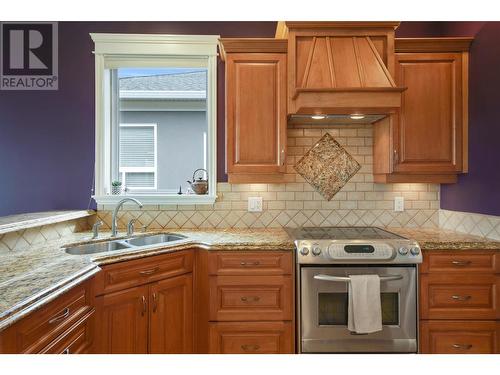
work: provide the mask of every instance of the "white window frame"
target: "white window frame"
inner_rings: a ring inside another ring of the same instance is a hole
[[[217,116],[217,53],[218,35],[173,35],[151,34],[121,34],[91,33],[90,35],[94,43],[95,67],[95,121],[96,125],[95,148],[95,193],[93,197],[98,204],[116,204],[119,200],[123,199],[123,195],[111,195],[112,163],[112,127],[110,119],[113,115],[105,104],[105,99],[109,98],[110,84],[109,70],[124,67],[153,67],[182,66],[205,67],[207,71],[207,116],[208,128],[207,135],[209,148],[207,164],[209,190],[207,195],[184,195],[160,193],[134,192],[127,192],[126,196],[137,198],[144,204],[213,204],[216,199],[216,170],[217,136],[216,132]]]
[[[122,184],[128,189],[132,192],[141,192],[149,190],[157,190],[158,170],[158,165],[157,144],[158,140],[157,135],[157,123],[121,123],[116,125],[120,127],[152,127],[154,135],[154,163],[153,167],[119,167],[119,158],[120,157],[116,156],[114,161],[118,163],[118,174],[122,174]],[[128,187],[126,183],[126,173],[135,173],[133,172],[145,173],[154,172],[154,187]]]

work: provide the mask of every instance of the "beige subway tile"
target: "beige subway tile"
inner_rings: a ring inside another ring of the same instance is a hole
[[[302,147],[292,146],[294,147],[287,147],[287,155],[296,156],[296,155],[300,155],[300,156],[304,154],[304,148]]]
[[[222,193],[222,199],[225,201],[236,201],[241,200],[240,193],[236,192],[226,192]]]
[[[339,201],[322,201],[321,204],[321,208],[326,210],[330,210],[339,209],[340,205]]]
[[[351,137],[347,139],[347,145],[352,146],[363,146],[365,145],[364,140],[364,138],[360,137]]]
[[[303,177],[298,174],[296,174],[295,177],[295,182],[300,183],[306,184],[305,183],[307,182]]]
[[[342,200],[346,200],[347,198],[347,193],[342,191],[338,191],[340,192],[337,192],[333,198],[333,199],[338,201]]]
[[[373,135],[373,129],[371,128],[365,128],[361,129],[357,129],[357,136],[366,137],[372,137]]]
[[[348,192],[347,195],[347,199],[350,200],[363,200],[364,198],[365,193],[363,192]]]
[[[419,199],[422,200],[437,200],[438,198],[438,193],[436,192],[419,192]]]
[[[356,158],[356,156],[358,153],[358,147],[356,146],[343,146],[346,151],[352,156]]]
[[[296,144],[296,139],[298,138],[293,137],[289,137],[287,140],[287,146],[295,146]]]
[[[285,184],[268,184],[268,191],[274,191],[278,192],[279,191],[285,191]]]
[[[411,191],[401,192],[401,196],[403,196],[405,200],[418,200],[418,192]]]
[[[299,191],[299,192],[304,190],[304,184],[302,183],[287,183],[285,189],[287,191]]]
[[[268,190],[268,184],[257,184],[253,183],[255,184],[250,184],[250,191],[259,192],[267,192]]]
[[[303,202],[301,201],[286,201],[286,209],[289,210],[299,210],[303,209]]]
[[[320,137],[322,136],[322,132],[321,129],[304,129],[304,136],[307,137]]]
[[[410,186],[410,190],[415,191],[426,192],[428,189],[428,184],[422,183],[411,183]]]
[[[335,139],[341,146],[345,147],[347,146],[348,138],[344,137],[335,137]]]
[[[269,201],[268,204],[268,209],[273,210],[281,210],[285,209],[286,205],[285,206],[285,201]]]
[[[361,200],[363,201],[358,201],[358,209],[369,210],[376,209],[376,203],[377,202],[373,201]]]
[[[364,162],[367,164],[371,164],[369,165],[373,164],[373,156],[371,155],[365,155],[364,158]]]
[[[369,192],[374,190],[374,184],[372,183],[358,182],[360,183],[356,183],[356,191],[360,191]]]
[[[355,201],[344,200],[339,202],[340,204],[340,209],[357,209],[357,202]]]
[[[367,182],[373,183],[374,180],[373,175],[374,174],[367,173],[369,174],[364,174],[364,181]]]
[[[438,201],[429,201],[430,205],[430,209],[440,209],[440,202]]]
[[[410,184],[408,183],[394,183],[393,186],[393,191],[409,191],[410,189]]]
[[[245,212],[248,208],[248,203],[245,201],[232,201],[231,204],[231,208],[233,211],[236,210],[245,210]]]
[[[364,182],[364,175],[361,173],[357,173],[356,175],[352,176],[350,180],[348,180],[352,183],[357,182]]]
[[[340,134],[340,130],[338,129],[327,129],[326,132],[327,133],[331,135],[333,137],[338,137]]]
[[[322,207],[322,202],[320,201],[304,201],[304,209],[308,210],[321,209]]]
[[[308,137],[304,137],[300,138],[296,138],[296,146],[312,146],[312,138]]]
[[[364,193],[365,197],[365,200],[375,201],[378,200],[383,200],[384,196],[384,192],[366,192]]]
[[[440,185],[438,184],[428,184],[428,191],[433,192],[439,192],[440,190]]]
[[[250,191],[250,184],[243,184],[237,183],[239,184],[232,184],[231,186],[232,192],[246,192]]]
[[[321,194],[317,192],[313,192],[313,200],[320,200],[320,201],[325,199]]]
[[[344,129],[340,129],[339,132],[340,136],[347,137],[356,137],[357,135],[357,129],[349,128],[342,128]]]
[[[365,147],[358,147],[357,152],[358,154],[363,155],[372,155],[373,149],[372,151],[372,147],[368,146],[363,146]]]
[[[311,200],[313,199],[313,195],[312,192],[295,192],[295,200],[300,200],[304,201],[305,200]]]
[[[412,201],[412,209],[429,209],[430,207],[430,202],[428,201]]]
[[[162,211],[176,211],[177,209],[177,205],[159,205],[159,210]]]
[[[376,209],[390,210],[393,209],[393,202],[391,201],[376,201]]]
[[[384,192],[383,197],[384,200],[394,200],[395,197],[399,197],[403,195],[399,192]]]
[[[244,192],[240,193],[240,200],[245,201],[247,201],[249,197],[262,197],[263,200],[276,200],[276,192]]]
[[[367,137],[366,138],[365,136],[364,141],[365,146],[373,146],[373,138]]]
[[[353,182],[348,182],[342,187],[341,191],[346,192],[351,192],[356,191],[356,184]],[[349,180],[352,181],[353,181],[353,179]]]
[[[227,183],[217,183],[217,191],[220,192],[226,192],[231,191],[231,184]]]
[[[374,187],[373,191],[392,191],[392,185],[390,184],[386,184],[374,183],[373,185]]]
[[[304,130],[302,129],[287,129],[287,135],[290,137],[302,137],[304,134]]]
[[[295,198],[295,193],[293,192],[277,192],[277,200],[294,200]]]

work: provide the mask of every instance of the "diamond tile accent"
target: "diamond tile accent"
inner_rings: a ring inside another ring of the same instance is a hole
[[[336,193],[360,170],[361,166],[330,134],[326,133],[295,165],[294,168],[309,184],[327,200],[331,200]]]

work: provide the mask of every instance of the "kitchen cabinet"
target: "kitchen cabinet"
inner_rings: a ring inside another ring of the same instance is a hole
[[[93,353],[95,326],[95,308],[93,288],[93,280],[90,279],[72,288],[43,307],[33,312],[0,333],[0,353],[24,353],[28,354],[45,353],[62,353],[66,354],[87,353]]]
[[[97,288],[101,294],[97,297],[98,315],[99,319],[97,351],[102,354],[115,353],[129,354],[150,353],[193,353],[193,250],[184,250],[168,254],[155,256],[103,266],[103,270],[97,276]]]
[[[293,272],[293,252],[289,251],[199,251],[197,263],[196,303],[197,317],[197,352],[229,354],[242,353],[294,353],[294,293]]]
[[[465,250],[455,251],[449,250],[435,251],[424,251],[424,261],[419,270],[420,283],[419,287],[420,299],[420,349],[421,353],[458,354],[473,354],[500,353],[500,285],[499,252],[492,250]]]
[[[394,114],[374,125],[374,180],[381,183],[404,182],[452,183],[457,181],[457,174],[467,172],[468,142],[468,52],[472,38],[427,38],[423,39],[395,39],[395,80],[398,85],[407,88],[402,94],[401,109]]]
[[[286,57],[287,41],[268,38],[266,39],[220,39],[220,47],[222,56],[225,61],[226,105],[226,169],[230,183],[250,183],[283,182],[285,169],[287,129],[286,98]]]

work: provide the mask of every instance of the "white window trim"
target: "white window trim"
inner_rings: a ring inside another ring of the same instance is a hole
[[[174,35],[152,34],[114,34],[92,33],[90,35],[94,43],[95,67],[95,121],[96,125],[95,146],[95,193],[93,197],[98,204],[116,204],[124,195],[110,195],[111,168],[111,135],[110,126],[106,124],[106,117],[111,116],[106,111],[104,102],[109,85],[105,81],[106,70],[118,67],[125,62],[130,63],[134,66],[169,66],[173,59],[178,59],[179,63],[188,58],[194,66],[198,64],[192,60],[198,58],[201,66],[206,67],[208,84],[207,101],[208,144],[211,145],[208,156],[209,194],[203,195],[152,194],[130,192],[125,196],[137,198],[144,204],[213,204],[216,199],[216,178],[217,172],[216,153],[217,137],[216,133],[217,115],[217,53],[218,35]]]
[[[154,167],[118,167],[118,172],[119,174],[123,173],[122,180],[124,186],[132,192],[137,192],[137,193],[149,190],[156,190],[158,186],[157,181],[158,177],[157,144],[158,141],[157,136],[157,123],[121,123],[117,125],[120,127],[152,127],[154,135]],[[131,187],[127,187],[126,182],[126,172],[154,172],[154,186],[150,188],[145,187],[139,188]]]

